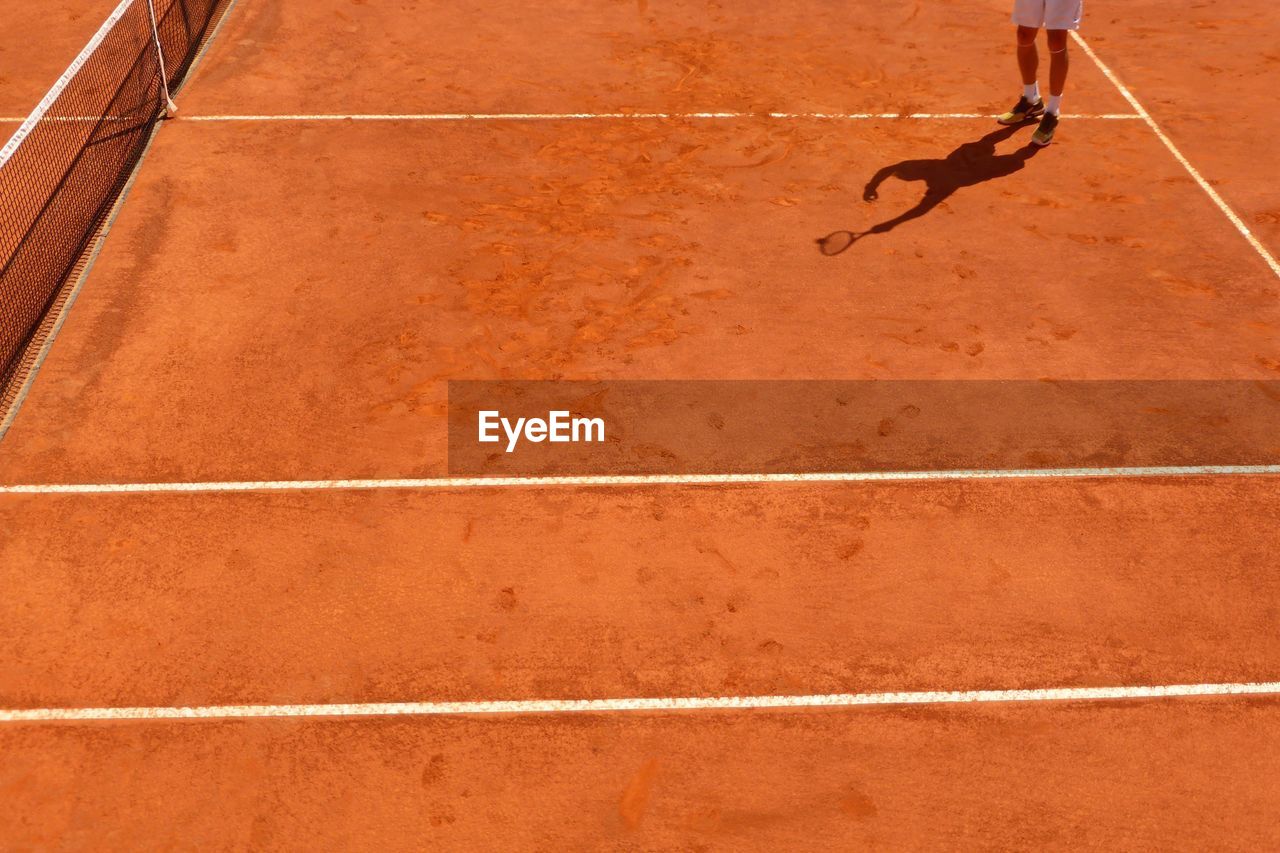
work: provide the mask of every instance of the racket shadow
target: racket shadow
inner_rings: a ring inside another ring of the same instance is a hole
[[[863,191],[863,201],[876,202],[881,184],[891,178],[909,182],[922,182],[925,186],[924,195],[915,206],[862,232],[838,230],[816,240],[822,254],[832,256],[845,252],[861,239],[874,234],[885,234],[906,223],[925,216],[961,189],[1008,176],[1020,171],[1040,149],[1029,143],[1010,153],[997,153],[997,145],[1033,123],[1028,122],[1021,125],[1002,127],[976,140],[963,143],[944,157],[931,159],[910,159],[882,167],[869,180]]]

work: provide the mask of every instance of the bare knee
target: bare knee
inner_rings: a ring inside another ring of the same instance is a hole
[[[1049,50],[1054,53],[1061,53],[1067,49],[1068,35],[1067,30],[1049,30],[1047,34],[1047,38]]]
[[[1017,26],[1017,43],[1020,48],[1034,47],[1038,33],[1038,28],[1021,26]]]

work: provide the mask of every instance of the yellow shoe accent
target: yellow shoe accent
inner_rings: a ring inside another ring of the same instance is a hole
[[[1044,106],[1042,98],[1032,102],[1024,97],[1010,110],[997,118],[998,123],[1004,125],[1016,125],[1041,116],[1044,112]]]
[[[1045,114],[1032,137],[1032,143],[1038,147],[1045,147],[1052,143],[1059,121],[1059,116],[1052,114]]]

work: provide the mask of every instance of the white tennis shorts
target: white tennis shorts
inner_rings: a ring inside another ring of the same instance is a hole
[[[1083,12],[1083,0],[1015,0],[1012,22],[1019,26],[1057,30],[1078,30]]]

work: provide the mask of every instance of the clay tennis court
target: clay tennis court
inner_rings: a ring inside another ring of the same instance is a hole
[[[4,414],[0,453],[0,831],[4,847],[688,849],[975,848],[1269,849],[1280,843],[1280,523],[1280,440],[1263,433],[1240,460],[1184,442],[1175,464],[1137,435],[1092,456],[1061,447],[1038,462],[996,446],[984,466],[940,466],[906,438],[873,467],[842,467],[815,442],[744,468],[606,467],[562,476],[460,476],[450,457],[450,381],[1016,382],[1237,383],[1250,405],[1274,412],[1280,369],[1280,152],[1272,103],[1280,12],[1262,1],[1206,7],[1139,0],[1087,4],[1058,141],[1033,154],[1029,127],[999,128],[992,119],[1016,90],[1007,2],[376,2],[236,0],[225,8],[83,269],[66,291]],[[8,137],[112,10],[112,3],[68,0],[0,23],[0,136]],[[871,417],[867,442],[902,435],[925,401]],[[921,211],[928,184],[943,197]]]

